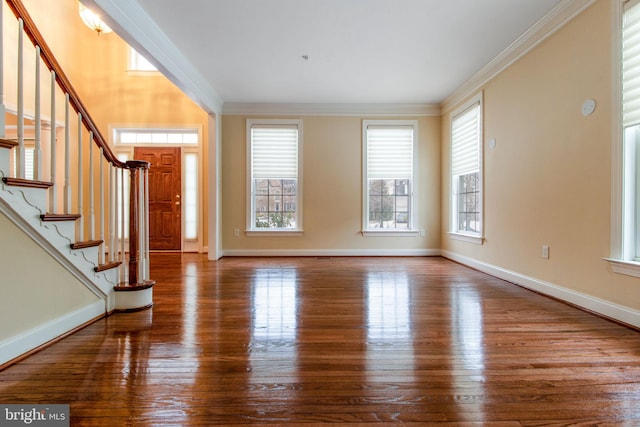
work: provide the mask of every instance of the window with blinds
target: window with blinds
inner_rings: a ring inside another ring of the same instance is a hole
[[[452,232],[480,237],[482,224],[481,211],[482,192],[481,183],[481,98],[477,97],[452,114],[451,129],[451,194]]]
[[[413,198],[416,183],[415,172],[417,122],[413,121],[365,121],[363,125],[364,139],[364,189],[363,226],[364,230],[413,230],[415,213]]]
[[[622,255],[625,260],[634,261],[640,261],[640,117],[640,1],[629,1],[625,6],[622,27],[622,115],[623,139],[623,218]]]
[[[248,135],[249,171],[250,215],[248,215],[248,230],[255,231],[301,230],[301,217],[300,213],[301,201],[300,181],[301,137],[302,121],[287,121],[277,122],[269,120],[261,121],[249,120],[247,126]]]

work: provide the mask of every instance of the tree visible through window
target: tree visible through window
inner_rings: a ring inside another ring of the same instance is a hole
[[[458,225],[457,230],[472,233],[480,233],[479,179],[478,172],[474,172],[467,174],[458,176]]]
[[[389,180],[381,179],[369,179],[369,228],[384,228],[407,229],[409,219],[410,179]]]

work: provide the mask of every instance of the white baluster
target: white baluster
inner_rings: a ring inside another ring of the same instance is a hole
[[[16,152],[16,167],[15,176],[19,178],[25,178],[25,166],[24,129],[24,94],[23,55],[24,23],[22,19],[17,20],[19,24],[18,45],[17,72],[17,136],[19,145]]]
[[[42,180],[42,159],[41,136],[41,93],[40,70],[40,47],[36,45],[35,70],[35,134],[33,166],[34,175],[33,180]]]
[[[122,263],[120,272],[121,282],[126,284],[127,276],[127,270],[128,266],[126,261],[125,246],[126,229],[125,225],[126,223],[125,217],[126,209],[126,184],[126,169],[120,168],[121,183],[120,192],[120,199],[121,213],[120,228],[121,242],[120,240],[121,248],[120,259],[119,259]]]
[[[69,94],[66,94],[65,109],[65,166],[64,174],[65,178],[64,187],[64,214],[71,214],[72,190],[70,176],[70,144],[71,140],[70,131],[70,114],[69,110],[70,106],[70,99]]]
[[[143,206],[144,214],[143,212],[144,246],[144,251],[143,255],[145,268],[144,269],[143,280],[149,280],[150,276],[150,262],[149,258],[150,254],[149,239],[150,235],[149,234],[149,169],[143,169],[144,185],[144,201]]]
[[[50,182],[54,184],[50,189],[50,197],[49,201],[50,209],[50,213],[57,213],[57,205],[56,172],[57,169],[56,164],[57,160],[56,145],[56,103],[55,99],[56,87],[56,73],[51,70],[51,94],[50,98],[51,104],[51,121],[50,144]]]
[[[82,133],[83,129],[82,118],[82,114],[78,112],[78,181],[77,185],[78,189],[77,194],[78,199],[77,202],[77,212],[81,215],[77,222],[77,241],[84,242],[84,224],[83,205],[84,207],[83,198],[83,183],[84,179],[83,174],[83,137]]]
[[[90,240],[95,240],[95,205],[94,197],[95,199],[94,178],[94,154],[93,152],[94,148],[93,133],[91,130],[89,133],[89,226]]]
[[[114,206],[115,198],[115,173],[113,165],[109,164],[109,198],[108,200],[109,204],[108,208],[109,218],[109,262],[116,262],[115,253],[117,249],[115,242],[116,223],[115,214],[116,210]]]
[[[6,138],[5,127],[5,116],[4,93],[4,55],[0,55],[0,138]],[[4,39],[3,35],[4,31],[4,25],[3,27],[4,20],[3,15],[4,17],[4,1],[0,5],[0,51],[4,52]]]
[[[138,233],[139,242],[138,247],[139,250],[138,255],[139,265],[138,274],[138,282],[140,283],[144,281],[145,271],[146,271],[145,262],[145,231],[145,208],[144,210],[145,202],[145,179],[144,168],[138,168],[138,210],[139,215],[138,224],[139,224]]]
[[[119,197],[120,189],[120,169],[114,165],[114,182],[115,186],[114,190],[113,211],[112,210],[114,229],[114,262],[118,262],[120,259],[120,255],[119,253],[121,245],[120,240],[121,242],[120,229],[119,207],[120,195]]]
[[[104,242],[101,246],[101,250],[99,252],[99,264],[105,264],[105,217],[104,201],[105,193],[104,188],[105,184],[104,175],[104,166],[105,160],[103,156],[103,149],[104,148],[100,147],[99,160],[99,206],[98,206],[100,214],[100,239]]]

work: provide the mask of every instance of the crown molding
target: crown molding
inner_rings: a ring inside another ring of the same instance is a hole
[[[195,69],[181,52],[167,36],[163,33],[136,0],[119,1],[115,0],[82,0],[83,3],[101,10],[107,24],[122,38],[139,52],[144,54],[171,81],[203,109],[210,113],[218,113],[222,110],[223,100],[203,76]]]
[[[487,83],[515,62],[524,56],[546,39],[553,34],[594,3],[597,0],[562,0],[540,20],[478,72],[468,80],[441,103],[441,113],[449,112],[461,102],[482,88]]]
[[[241,103],[225,102],[222,111],[223,115],[254,115],[277,116],[287,115],[300,116],[379,116],[390,117],[423,116],[439,116],[441,113],[439,105],[427,104],[377,104],[355,103]]]
[[[187,60],[168,37],[161,31],[136,0],[121,1],[117,0],[82,0],[85,4],[96,7],[104,12],[106,22],[119,35],[140,52],[145,53],[159,70],[207,112],[229,115],[309,115],[332,116],[437,116],[450,111],[458,104],[479,90],[484,85],[557,31],[597,0],[562,0],[548,13],[527,31],[444,100],[440,105],[428,104],[373,104],[289,103],[247,103],[225,102],[208,82]]]

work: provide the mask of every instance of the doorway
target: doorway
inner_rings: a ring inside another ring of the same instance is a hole
[[[134,159],[150,162],[149,177],[149,246],[151,250],[181,250],[182,234],[182,228],[181,213],[182,209],[181,156],[181,147],[160,148],[156,147],[134,147]]]

